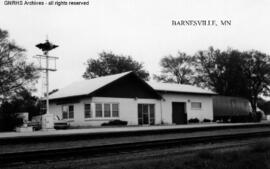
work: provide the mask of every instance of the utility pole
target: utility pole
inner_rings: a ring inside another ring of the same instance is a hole
[[[59,58],[57,57],[49,56],[49,51],[50,51],[58,47],[58,46],[53,44],[47,40],[45,41],[47,42],[38,44],[35,46],[43,51],[43,55],[36,55],[35,57],[39,59],[40,61],[40,70],[45,71],[46,81],[46,95],[45,93],[46,101],[46,112],[43,116],[42,114],[42,130],[53,130],[54,128],[54,124],[53,119],[54,121],[54,116],[53,114],[49,112],[49,71],[56,71],[56,66],[55,64],[55,68],[50,68],[49,64],[49,60],[54,60],[54,61]],[[45,67],[43,67],[41,63],[44,58],[46,63]]]

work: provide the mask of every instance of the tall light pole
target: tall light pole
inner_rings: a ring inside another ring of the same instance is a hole
[[[49,130],[54,129],[54,122],[53,124],[54,115],[49,112],[49,71],[56,71],[56,68],[50,68],[49,65],[49,60],[55,60],[59,58],[51,56],[48,55],[49,51],[50,51],[58,47],[58,46],[53,44],[47,40],[45,41],[47,42],[38,44],[35,46],[43,51],[43,55],[37,55],[36,58],[40,59],[40,62],[43,59],[45,59],[46,63],[45,67],[40,66],[40,70],[44,70],[45,71],[46,79],[46,114],[42,116],[42,130]]]

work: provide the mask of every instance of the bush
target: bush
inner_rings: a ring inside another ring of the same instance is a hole
[[[199,119],[197,118],[192,118],[187,121],[190,123],[199,123]]]
[[[2,114],[0,121],[0,131],[11,131],[15,129],[15,127],[18,127],[22,125],[23,123],[23,119],[19,117],[18,116],[18,115],[12,113],[8,113],[6,114]]]
[[[102,123],[101,126],[126,126],[127,125],[127,121],[117,120],[113,120],[111,121],[110,121],[106,123]]]
[[[211,122],[211,120],[209,119],[203,119],[203,122]]]

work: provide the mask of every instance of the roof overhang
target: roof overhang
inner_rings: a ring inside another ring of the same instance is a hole
[[[165,93],[173,94],[177,94],[192,95],[202,95],[207,96],[205,95],[209,96],[213,96],[218,94],[216,93],[204,93],[190,92],[183,92],[175,91],[161,90],[156,90],[157,92],[165,94],[163,93],[167,94]]]

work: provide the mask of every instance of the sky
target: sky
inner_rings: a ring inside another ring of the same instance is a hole
[[[0,0],[0,28],[9,31],[10,39],[26,49],[29,63],[35,61],[32,57],[42,52],[34,46],[38,43],[44,42],[47,36],[50,41],[60,46],[49,53],[50,55],[60,57],[57,61],[57,72],[50,72],[50,90],[58,88],[62,88],[75,81],[82,80],[82,75],[86,68],[85,62],[91,58],[96,59],[101,51],[106,51],[131,56],[136,60],[144,63],[144,67],[151,74],[158,74],[161,69],[159,64],[161,58],[169,54],[176,55],[178,51],[185,52],[191,55],[200,50],[206,49],[210,46],[224,50],[229,47],[241,50],[248,50],[255,49],[265,53],[270,54],[270,40],[269,36],[270,32],[270,0],[263,0],[259,1],[249,0],[168,0],[90,0],[89,5],[73,6],[41,5],[5,5],[6,0]],[[172,20],[215,20],[219,23],[220,20],[231,20],[231,26],[172,26]],[[40,93],[41,90],[40,83],[36,86]],[[35,1],[50,2],[45,0],[37,0]]]

